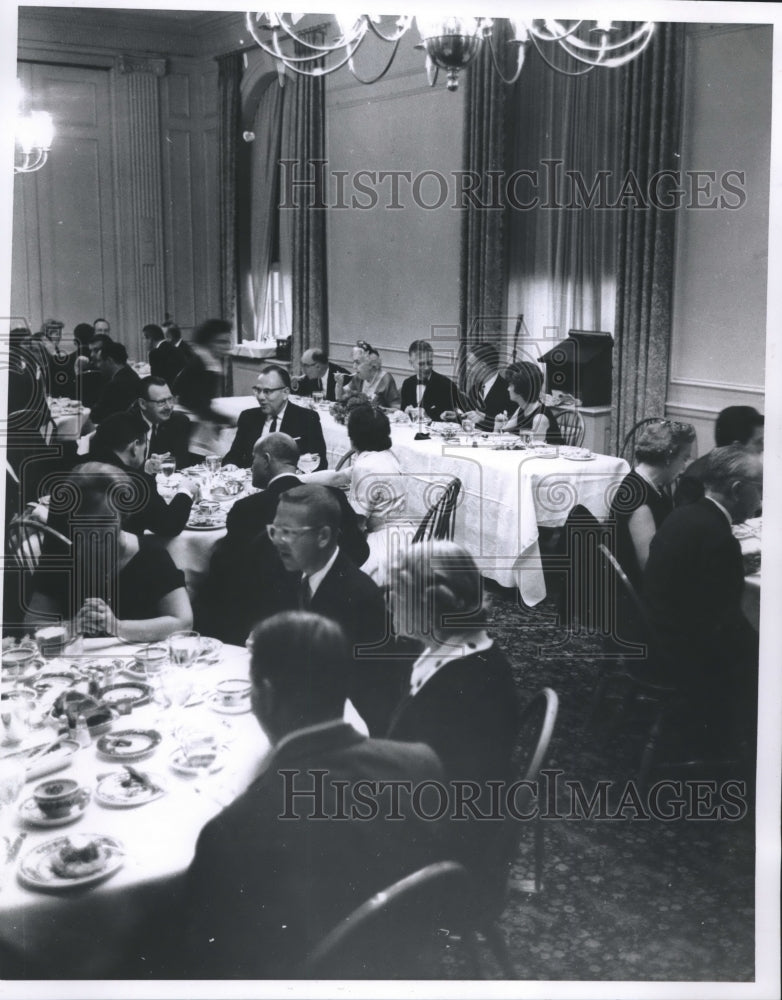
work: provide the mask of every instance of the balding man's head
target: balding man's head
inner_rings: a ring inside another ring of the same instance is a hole
[[[299,449],[295,440],[287,434],[281,433],[272,433],[256,442],[253,450],[252,477],[253,487],[260,489],[265,489],[269,482],[277,476],[286,473],[295,474],[299,458]]]
[[[729,445],[724,447],[714,449],[708,454],[706,468],[703,478],[706,494],[721,503],[730,513],[734,523],[739,523],[758,514],[762,508],[763,464],[763,456],[741,445]]]

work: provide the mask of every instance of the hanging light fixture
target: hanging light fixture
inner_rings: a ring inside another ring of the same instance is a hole
[[[15,122],[15,148],[14,173],[29,173],[39,170],[46,162],[55,132],[52,117],[48,112],[30,109],[21,81],[17,80],[17,112]]]
[[[488,45],[496,72],[509,85],[520,76],[527,48],[533,44],[547,64],[557,72],[572,76],[582,75],[597,67],[616,68],[635,58],[647,47],[654,33],[654,22],[630,25],[609,20],[564,21],[551,19],[524,21],[508,18],[509,32],[505,50],[498,52],[493,30],[497,19],[465,16],[431,17],[423,16],[333,15],[339,33],[331,41],[315,42],[301,23],[306,15],[268,12],[247,12],[246,26],[256,43],[268,54],[294,73],[317,77],[330,74],[346,66],[360,83],[370,84],[382,79],[393,62],[401,39],[415,21],[421,40],[417,47],[425,51],[427,76],[431,86],[435,85],[440,68],[447,72],[447,89],[458,89],[460,71],[472,61],[483,44]],[[363,78],[356,70],[354,59],[356,52],[368,36],[390,46],[390,52],[381,70],[372,78]],[[509,53],[513,68],[507,71],[502,68]]]

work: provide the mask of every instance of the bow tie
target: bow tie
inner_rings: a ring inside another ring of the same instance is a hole
[[[424,378],[418,378],[417,380],[417,384],[421,385],[425,385],[424,386],[428,384],[428,379]]]

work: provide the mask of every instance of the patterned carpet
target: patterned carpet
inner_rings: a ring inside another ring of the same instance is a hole
[[[534,870],[532,829],[522,831],[522,842],[502,923],[520,978],[534,980],[701,980],[752,981],[754,973],[754,825],[751,813],[743,819],[639,819],[631,806],[620,819],[555,818],[545,821],[545,866],[541,893],[526,892]],[[532,610],[519,607],[515,593],[493,588],[490,631],[510,657],[524,701],[545,685],[556,689],[561,702],[547,765],[562,770],[558,811],[569,812],[566,779],[577,779],[590,791],[601,778],[614,782],[608,802],[615,803],[639,766],[645,718],[643,706],[608,734],[589,724],[592,695],[600,667],[601,644],[592,636],[571,637],[566,646],[550,601]],[[677,777],[723,780],[726,775],[686,773]],[[651,780],[668,776],[661,770]]]

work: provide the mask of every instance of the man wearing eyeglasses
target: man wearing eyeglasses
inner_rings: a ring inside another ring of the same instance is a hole
[[[268,614],[286,610],[311,610],[335,621],[342,627],[352,652],[350,698],[372,732],[377,731],[376,719],[394,703],[390,693],[392,687],[398,697],[397,679],[392,662],[377,658],[377,647],[388,637],[387,614],[382,590],[340,550],[339,535],[342,516],[339,503],[327,487],[307,484],[282,493],[273,521],[266,530],[287,573],[287,578],[278,579],[266,602]],[[376,647],[372,656],[363,647]]]
[[[302,353],[301,366],[305,376],[298,379],[297,393],[302,396],[310,396],[315,392],[322,392],[325,399],[332,402],[336,400],[335,389],[335,376],[339,375],[345,377],[348,373],[344,368],[329,361],[327,354],[322,350],[310,349]]]
[[[278,432],[287,434],[295,440],[301,454],[317,454],[319,462],[317,470],[327,469],[326,448],[319,417],[316,412],[289,402],[290,388],[290,376],[287,370],[277,365],[269,365],[261,372],[253,390],[259,405],[258,409],[243,410],[238,419],[236,435],[229,451],[223,458],[223,465],[232,464],[240,468],[251,468],[255,443],[272,433]]]
[[[173,455],[178,469],[193,464],[193,457],[189,454],[190,422],[186,414],[174,411],[174,399],[167,383],[162,377],[149,376],[141,379],[139,386],[139,398],[130,410],[139,414],[148,427],[146,443],[145,462],[154,461],[154,456],[159,456],[167,453]],[[156,468],[148,471],[160,471]]]

